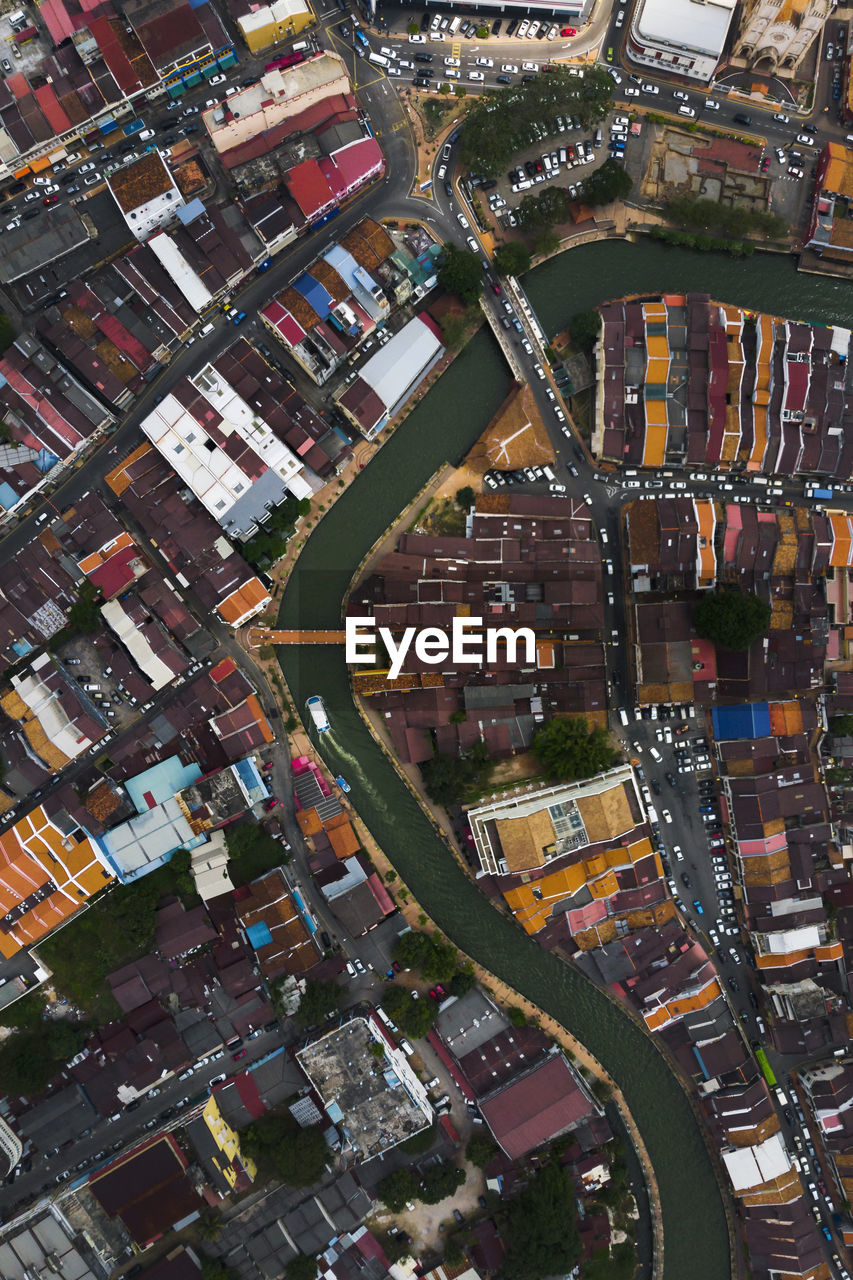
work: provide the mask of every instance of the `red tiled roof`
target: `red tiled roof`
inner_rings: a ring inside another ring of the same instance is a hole
[[[568,1064],[561,1054],[554,1054],[530,1072],[509,1084],[492,1097],[480,1103],[481,1111],[497,1142],[511,1159],[519,1159],[575,1125],[592,1112],[592,1107],[576,1082]]]

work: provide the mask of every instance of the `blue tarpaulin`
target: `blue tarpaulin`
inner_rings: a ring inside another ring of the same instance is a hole
[[[248,927],[247,931],[247,935],[252,946],[256,951],[263,947],[272,943],[273,939],[269,928],[265,922],[259,922]]]
[[[770,735],[770,726],[769,703],[763,703],[713,707],[712,712],[714,735],[718,740],[737,739],[753,739]]]

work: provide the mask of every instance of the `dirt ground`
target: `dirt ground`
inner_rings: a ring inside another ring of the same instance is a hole
[[[541,764],[529,751],[516,756],[496,761],[492,764],[489,776],[489,784],[499,784],[541,776]]]
[[[404,1211],[398,1215],[381,1208],[374,1218],[382,1229],[395,1222],[413,1238],[412,1251],[418,1254],[430,1249],[443,1250],[443,1227],[454,1226],[453,1209],[458,1209],[467,1217],[478,1211],[477,1197],[484,1192],[485,1185],[482,1171],[464,1161],[461,1166],[466,1174],[466,1182],[453,1196],[435,1205],[416,1204],[414,1211]]]

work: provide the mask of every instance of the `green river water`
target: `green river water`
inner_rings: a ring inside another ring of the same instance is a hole
[[[725,1218],[710,1160],[686,1098],[649,1038],[585,978],[547,953],[486,902],[419,807],[365,727],[353,703],[341,648],[279,648],[281,665],[300,715],[309,694],[321,694],[331,721],[330,731],[314,739],[333,774],[342,773],[351,785],[354,806],[427,913],[461,949],[556,1018],[588,1047],[618,1082],[643,1137],[659,1181],[665,1241],[665,1280],[722,1280],[730,1274]],[[341,601],[356,567],[375,541],[444,461],[460,461],[502,401],[511,383],[507,368],[490,334],[481,331],[311,533],[286,590],[280,615],[282,627],[333,628],[340,626]],[[563,329],[574,313],[627,293],[703,291],[717,299],[804,320],[853,326],[853,295],[846,283],[796,274],[788,259],[763,256],[742,262],[647,244],[634,246],[619,242],[587,246],[556,258],[524,279],[528,295],[548,335]]]

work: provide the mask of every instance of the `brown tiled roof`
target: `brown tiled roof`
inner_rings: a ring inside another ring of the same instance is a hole
[[[146,154],[134,163],[117,170],[110,176],[109,183],[114,196],[123,213],[129,213],[170,190],[172,186],[171,176],[157,151]]]

